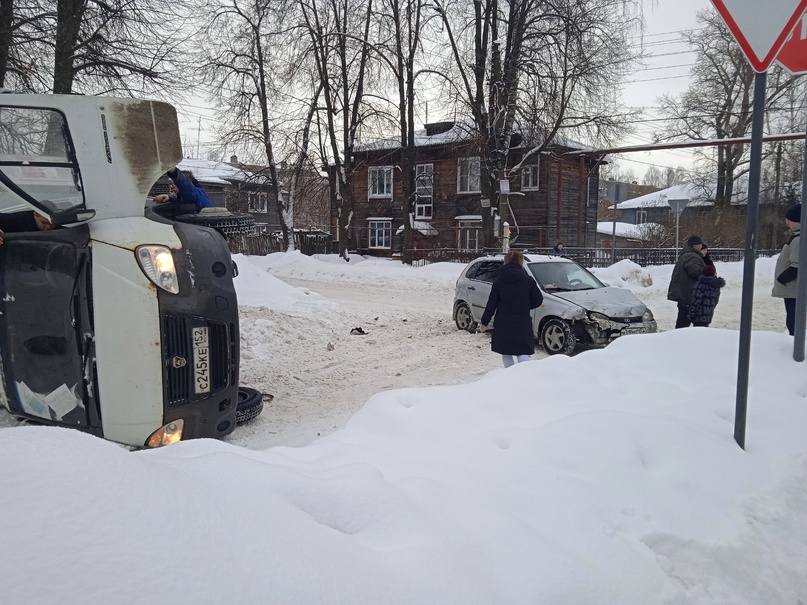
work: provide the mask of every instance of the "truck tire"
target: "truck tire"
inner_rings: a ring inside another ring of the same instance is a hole
[[[210,227],[216,229],[226,238],[233,235],[244,235],[252,233],[254,229],[254,218],[251,214],[243,213],[232,213],[222,208],[205,208],[194,214],[180,214],[173,220]]]
[[[236,424],[246,422],[258,416],[262,411],[264,406],[263,399],[263,394],[255,389],[243,386],[239,386],[238,391],[238,399],[236,413]]]

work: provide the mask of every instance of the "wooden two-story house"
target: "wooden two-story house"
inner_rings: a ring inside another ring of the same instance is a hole
[[[524,166],[515,171],[526,151],[537,146],[516,133],[507,165],[512,175],[501,185],[502,201],[496,224],[499,234],[505,221],[509,224],[513,247],[532,249],[551,247],[561,240],[568,247],[595,245],[600,162],[581,145],[569,142],[552,147],[528,159]],[[477,138],[463,123],[441,122],[428,125],[416,134],[417,158],[417,198],[413,214],[414,238],[413,246],[419,251],[431,249],[481,250],[483,246],[482,232],[482,211],[489,212],[490,201],[481,197],[479,154],[472,151]],[[388,139],[362,146],[355,154],[355,168],[351,181],[353,204],[350,249],[362,254],[392,256],[400,253],[404,220],[402,182],[399,166],[399,139]],[[332,207],[332,223],[336,224],[336,209]]]

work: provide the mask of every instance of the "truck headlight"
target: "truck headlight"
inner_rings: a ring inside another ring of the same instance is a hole
[[[184,428],[184,419],[178,419],[167,424],[161,427],[150,436],[146,443],[146,447],[155,448],[175,443],[181,440]]]
[[[173,294],[179,294],[179,287],[173,255],[170,249],[161,245],[143,245],[136,248],[136,257],[141,268],[150,281],[159,287]]]
[[[647,308],[643,316],[643,321],[646,322],[654,321],[654,316],[652,312],[649,308]]]

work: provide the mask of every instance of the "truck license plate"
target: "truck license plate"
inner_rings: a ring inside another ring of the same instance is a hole
[[[194,365],[194,393],[199,394],[210,392],[210,358],[208,334],[208,326],[192,328],[193,355]]]

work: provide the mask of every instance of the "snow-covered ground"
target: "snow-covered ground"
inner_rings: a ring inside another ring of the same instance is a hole
[[[596,273],[604,282],[631,289],[653,309],[662,333],[621,338],[605,349],[548,358],[538,348],[532,361],[504,371],[489,347],[489,336],[456,331],[450,316],[453,288],[461,265],[439,264],[417,269],[384,260],[311,258],[296,253],[238,258],[237,283],[242,320],[242,383],[275,395],[262,414],[224,441],[187,441],[159,450],[133,453],[77,431],[16,425],[8,415],[0,414],[0,560],[0,603],[136,604],[161,600],[180,603],[375,604],[379,603],[736,604],[807,603],[807,440],[807,372],[792,359],[792,338],[785,334],[782,300],[769,298],[774,260],[758,260],[746,451],[734,444],[733,431],[742,264],[717,264],[718,272],[727,282],[711,329],[672,330],[676,306],[665,299],[672,266],[643,269],[627,261]],[[368,335],[350,335],[360,325]]]

